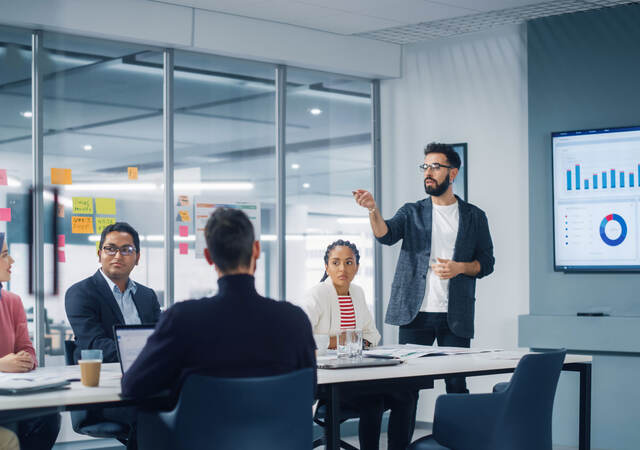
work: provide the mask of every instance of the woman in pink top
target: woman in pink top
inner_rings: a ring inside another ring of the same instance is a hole
[[[8,252],[8,248],[4,233],[0,233],[0,331],[0,372],[27,372],[36,368],[35,350],[28,334],[26,315],[20,297],[3,289],[1,284],[11,279],[11,268],[14,261]],[[35,449],[33,450],[49,449],[54,446],[60,427],[60,415],[56,413],[33,418],[3,425],[14,430],[18,436],[21,450]],[[3,416],[3,421],[11,419]]]

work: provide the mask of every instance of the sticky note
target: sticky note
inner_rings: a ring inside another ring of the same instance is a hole
[[[57,246],[60,247],[65,247],[65,235],[58,235],[57,238]]]
[[[94,229],[93,224],[93,217],[79,216],[71,216],[72,229],[72,233],[77,234],[93,234]]]
[[[137,180],[138,178],[138,168],[136,167],[128,167],[128,179],[131,180]]]
[[[66,262],[66,258],[65,251],[63,250],[58,250],[57,253],[57,261],[61,263],[62,263]]]
[[[65,217],[64,206],[63,204],[58,204],[57,207],[57,215],[59,218],[63,218]]]
[[[96,217],[96,234],[101,234],[104,229],[105,228],[109,225],[116,223],[116,219],[112,217]]]
[[[114,198],[95,198],[96,208],[96,214],[107,215],[116,215],[116,203]]]
[[[187,207],[188,207],[190,203],[189,201],[189,197],[186,195],[179,195],[179,197],[178,206]]]
[[[94,210],[93,205],[93,198],[89,197],[73,197],[73,214],[93,214]]]
[[[4,221],[9,222],[11,221],[11,209],[9,208],[0,208],[0,221]]]
[[[72,173],[71,169],[57,168],[51,168],[51,184],[63,185],[67,185],[72,184]]]
[[[190,218],[189,211],[185,210],[180,210],[179,213],[180,218],[182,222],[190,222],[191,219]]]
[[[8,182],[6,169],[0,169],[0,185],[4,185],[4,186],[8,185]]]
[[[189,244],[187,243],[179,243],[179,254],[182,255],[187,255],[188,253],[188,248]]]
[[[180,227],[179,225],[179,235],[182,237],[188,237],[188,226],[181,225]]]

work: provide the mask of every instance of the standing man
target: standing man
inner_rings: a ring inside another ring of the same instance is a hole
[[[439,346],[469,347],[474,334],[475,280],[492,273],[494,267],[493,246],[485,213],[477,207],[462,200],[453,194],[453,184],[461,165],[460,157],[449,144],[430,143],[424,150],[424,163],[418,167],[423,171],[425,192],[431,196],[417,202],[404,204],[390,220],[384,220],[371,193],[361,189],[354,192],[356,202],[369,210],[371,227],[377,240],[386,245],[392,245],[402,239],[402,247],[398,261],[385,321],[389,324],[400,326],[398,342],[431,345],[437,340]],[[464,377],[454,377],[445,380],[447,393],[468,393]]]

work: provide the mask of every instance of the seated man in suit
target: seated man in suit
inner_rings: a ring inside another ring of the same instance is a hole
[[[98,253],[100,267],[95,274],[75,284],[68,289],[65,296],[66,313],[75,336],[77,347],[74,360],[79,360],[81,349],[102,349],[104,363],[118,362],[117,352],[112,328],[116,324],[156,324],[160,315],[160,306],[154,291],[130,279],[129,275],[140,259],[140,243],[138,234],[135,229],[125,222],[118,222],[103,228]]]
[[[315,345],[309,320],[303,310],[287,302],[280,302],[263,297],[256,292],[253,277],[260,252],[260,242],[254,240],[254,230],[247,216],[241,210],[220,208],[211,215],[205,229],[206,247],[204,254],[208,263],[213,265],[218,275],[219,293],[213,297],[177,303],[164,313],[141,353],[122,379],[122,395],[129,397],[144,397],[169,388],[176,392],[187,374],[195,372],[208,375],[226,377],[246,377],[275,375],[316,366]]]
[[[160,306],[155,292],[151,289],[133,281],[129,275],[140,259],[140,242],[138,232],[126,222],[118,222],[108,226],[102,231],[98,254],[100,267],[95,274],[75,284],[68,289],[65,296],[65,306],[68,319],[74,333],[77,346],[73,361],[79,360],[81,349],[102,349],[104,362],[117,362],[118,358],[113,331],[114,324],[156,324],[160,315]],[[119,439],[127,443],[128,448],[135,448],[135,440],[126,438],[135,435],[136,410],[132,406],[88,411],[87,416],[75,423],[73,428],[105,422],[115,422],[125,426],[125,436]]]

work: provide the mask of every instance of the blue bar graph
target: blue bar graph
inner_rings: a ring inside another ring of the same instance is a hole
[[[593,174],[593,189],[597,189],[598,187],[598,179],[597,174]]]
[[[584,181],[584,189],[587,190],[589,189],[589,181],[590,180],[586,179]]]
[[[605,189],[607,188],[607,176],[606,172],[603,171],[602,174],[602,188]]]
[[[621,171],[620,174],[620,186],[621,188],[625,187],[625,182],[624,171]]]
[[[610,174],[611,172],[611,188],[615,188],[616,186],[616,182],[615,173],[616,173],[615,169],[611,169]]]
[[[572,175],[571,170],[567,170],[566,172],[567,176],[567,189],[568,191],[572,190]]]
[[[635,174],[631,173],[629,175],[629,185],[630,187],[634,187],[634,175]]]
[[[575,172],[576,190],[579,190],[580,188],[580,178],[581,180],[580,173],[580,165],[576,164],[575,167]]]

